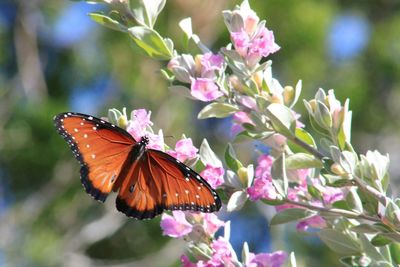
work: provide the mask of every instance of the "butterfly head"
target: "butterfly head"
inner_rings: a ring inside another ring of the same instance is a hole
[[[140,144],[144,146],[147,146],[149,143],[149,137],[147,136],[143,136],[141,139]]]

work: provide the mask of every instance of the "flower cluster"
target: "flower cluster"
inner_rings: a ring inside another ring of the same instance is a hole
[[[261,254],[248,253],[248,257],[246,257],[246,262],[240,263],[236,254],[229,241],[229,222],[224,222],[218,219],[216,215],[212,214],[194,213],[178,211],[173,211],[172,216],[164,213],[160,224],[164,234],[174,238],[182,238],[189,243],[192,258],[194,262],[185,254],[181,256],[181,262],[183,267],[211,267],[234,266],[243,266],[254,267],[258,266],[273,267],[279,267],[286,261],[287,255],[285,252],[279,251],[272,253],[259,253]],[[215,234],[220,227],[225,227],[225,235],[216,238]]]
[[[224,70],[224,58],[220,55],[209,52],[201,55],[197,55],[194,59],[191,55],[180,55],[173,58],[168,65],[168,69],[174,73],[178,81],[190,84],[191,95],[196,99],[206,102],[211,101],[223,96],[223,92],[219,88],[216,81],[220,72]]]
[[[230,36],[235,50],[244,61],[249,68],[252,68],[258,64],[263,57],[267,57],[281,48],[276,44],[273,32],[269,30],[265,27],[265,21],[261,21],[254,11],[250,7],[247,1],[244,1],[240,6],[233,11],[225,11],[224,14],[225,22],[230,32]]]

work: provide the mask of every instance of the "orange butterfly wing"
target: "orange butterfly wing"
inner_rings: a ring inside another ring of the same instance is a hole
[[[62,135],[69,145],[74,155],[81,164],[81,181],[87,193],[97,200],[104,202],[107,196],[112,190],[118,188],[124,175],[122,171],[127,158],[133,146],[137,143],[127,132],[122,129],[103,120],[87,115],[69,112],[57,115],[54,119],[56,128],[59,134]]]
[[[117,209],[128,216],[140,219],[150,219],[160,214],[165,210],[185,210],[207,212],[211,212],[219,210],[221,206],[221,202],[217,194],[202,177],[190,168],[173,157],[163,152],[156,150],[149,149],[144,152],[143,156],[134,163],[122,183],[116,202]]]

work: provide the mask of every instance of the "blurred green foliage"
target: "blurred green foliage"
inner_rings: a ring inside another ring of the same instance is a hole
[[[87,17],[79,18],[80,24],[76,25],[74,16],[65,17],[65,12],[82,9],[87,13],[87,4],[65,1],[20,1],[0,2],[0,141],[0,265],[14,266],[77,266],[115,264],[128,261],[133,266],[142,266],[152,260],[155,266],[177,265],[183,249],[183,242],[175,242],[161,235],[158,218],[151,221],[135,221],[115,212],[112,198],[104,205],[92,201],[83,191],[79,181],[79,168],[64,142],[56,133],[52,124],[52,117],[59,112],[70,110],[82,95],[92,92],[98,80],[105,79],[99,93],[90,94],[89,102],[84,102],[76,112],[84,112],[91,102],[96,105],[94,115],[106,116],[108,108],[151,109],[154,123],[167,134],[179,138],[183,132],[194,139],[194,143],[199,145],[202,138],[207,137],[211,145],[222,155],[226,141],[215,128],[215,120],[196,122],[196,115],[203,105],[171,94],[159,71],[168,62],[156,62],[133,50],[128,36],[96,25]],[[259,16],[266,19],[268,28],[274,30],[276,41],[283,49],[272,56],[274,75],[285,85],[295,85],[298,79],[303,79],[303,98],[310,98],[318,87],[335,88],[338,99],[350,98],[350,107],[353,111],[353,142],[360,153],[375,147],[384,153],[389,152],[394,163],[399,159],[400,99],[400,4],[397,0],[375,1],[361,1],[269,0],[265,1],[249,1]],[[173,39],[178,50],[184,52],[181,42],[183,35],[177,25],[182,18],[192,17],[194,30],[214,52],[229,42],[220,12],[235,5],[238,1],[191,1],[177,0],[168,2],[156,25],[158,31]],[[329,36],[333,22],[344,13],[357,16],[367,21],[370,34],[365,48],[349,59],[334,61],[329,50]],[[316,239],[302,237],[289,226],[290,231],[283,232],[281,228],[272,229],[272,248],[295,252],[300,266],[337,266],[337,258]],[[81,28],[89,27],[80,39],[71,43],[60,43],[55,36],[68,37]],[[393,194],[399,192],[396,186],[400,173],[400,167],[392,164]],[[66,31],[59,34],[57,26],[63,17]],[[241,157],[252,158],[248,152]],[[106,9],[105,5],[99,5],[99,9]]]

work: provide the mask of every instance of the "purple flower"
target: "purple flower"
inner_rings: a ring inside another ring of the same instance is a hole
[[[188,234],[192,231],[193,226],[186,220],[185,213],[181,211],[174,211],[172,212],[173,216],[163,213],[160,225],[163,231],[163,235],[168,235],[168,236],[176,238],[184,236]]]
[[[216,188],[224,182],[223,176],[224,174],[224,169],[221,167],[215,167],[211,165],[207,164],[206,168],[199,174],[209,183],[211,187],[215,189]]]
[[[257,161],[258,161],[258,165],[255,172],[255,176],[257,177],[261,177],[265,175],[266,175],[270,176],[272,164],[273,164],[273,157],[269,155],[265,154],[264,154],[260,156],[259,157]]]
[[[200,62],[201,66],[201,77],[204,78],[212,78],[215,76],[215,72],[219,72],[222,68],[223,67],[224,59],[221,55],[217,54],[216,55],[210,52],[207,53],[201,56]]]
[[[282,251],[277,251],[273,253],[261,253],[259,254],[249,253],[249,259],[245,266],[248,267],[279,267],[283,265],[287,258],[287,253]]]
[[[222,96],[223,94],[222,92],[218,90],[218,87],[212,79],[206,78],[199,78],[195,79],[191,78],[191,95],[196,98],[202,101],[207,102],[214,100]]]
[[[320,216],[316,215],[316,216],[311,217],[299,222],[296,227],[297,230],[300,231],[307,231],[309,227],[321,229],[327,226],[326,221]]]
[[[149,142],[147,146],[145,147],[149,148],[163,151],[164,149],[164,138],[161,131],[157,134],[155,134],[150,132],[146,132],[145,135],[148,136],[149,140]]]
[[[277,198],[278,195],[270,179],[270,177],[262,177],[258,178],[255,178],[253,185],[251,187],[247,188],[247,192],[249,196],[249,200],[256,201],[263,198],[272,200]]]
[[[231,32],[231,39],[235,48],[236,51],[238,52],[240,56],[245,57],[247,56],[247,52],[250,45],[251,44],[249,35],[243,28],[241,31],[235,32]]]
[[[169,154],[174,157],[181,161],[186,161],[186,160],[195,158],[197,154],[198,150],[193,144],[191,138],[185,138],[178,141],[175,146],[175,150],[168,151]]]
[[[271,54],[274,53],[280,49],[280,48],[275,42],[274,36],[273,32],[264,27],[263,26],[253,38],[251,44],[249,48],[248,56],[250,57],[254,56],[260,58],[256,61],[258,62],[261,57],[266,57]]]
[[[252,67],[256,65],[260,61],[262,57],[266,57],[275,52],[279,50],[280,48],[275,42],[274,36],[273,32],[269,30],[263,25],[255,34],[250,34],[243,28],[239,31],[231,32],[231,39],[235,49],[241,57],[245,59],[247,65]]]
[[[203,215],[203,226],[204,230],[208,235],[213,236],[217,230],[221,227],[225,225],[225,222],[218,219],[218,218],[215,214],[211,213],[207,213]]]
[[[131,114],[131,119],[128,123],[127,130],[137,141],[139,140],[147,133],[146,128],[151,126],[154,124],[150,121],[151,111],[147,112],[145,109],[139,109],[137,110],[133,110]]]
[[[234,266],[231,261],[232,257],[233,257],[232,253],[232,249],[230,243],[220,236],[217,240],[215,240],[211,243],[211,247],[213,252],[211,260],[208,262],[213,266]]]

